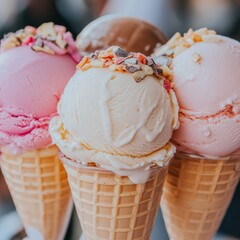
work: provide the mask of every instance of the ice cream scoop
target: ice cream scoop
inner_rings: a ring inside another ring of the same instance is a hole
[[[7,35],[1,42],[0,65],[0,146],[7,145],[12,151],[17,152],[25,150],[31,150],[49,145],[51,142],[51,138],[48,132],[48,125],[51,117],[57,114],[57,104],[65,86],[70,77],[74,74],[76,62],[81,60],[71,34],[66,31],[65,27],[47,23],[37,28],[29,27]]]
[[[168,163],[174,152],[174,148],[171,143],[168,143],[173,131],[178,125],[178,105],[176,101],[174,93],[171,88],[171,82],[164,76],[161,68],[157,66],[151,58],[139,53],[128,53],[124,50],[118,47],[111,47],[104,51],[96,52],[90,56],[84,58],[78,65],[78,70],[67,85],[62,96],[58,106],[59,117],[55,117],[51,122],[50,127],[50,132],[54,142],[58,145],[62,152],[70,158],[85,164],[91,161],[101,167],[109,169],[116,173],[120,173],[120,170],[130,170],[148,167],[153,164],[158,164],[162,166]]]
[[[147,55],[151,54],[157,46],[164,44],[167,40],[163,33],[159,29],[153,25],[143,20],[131,17],[126,17],[114,14],[98,18],[85,27],[77,37],[76,43],[81,53],[85,54],[99,50],[106,49],[113,45],[117,45],[123,48],[129,52],[131,51],[136,52],[140,52]]]
[[[170,46],[174,42],[178,49],[174,49],[174,57],[172,62],[172,66],[174,74],[173,80],[175,85],[174,87],[180,106],[180,128],[173,134],[173,140],[177,145],[179,150],[184,152],[201,155],[210,158],[217,158],[231,155],[240,152],[240,75],[240,43],[230,38],[214,34],[213,32],[203,32],[207,29],[202,29],[195,32],[190,31],[181,39],[176,35],[174,39],[169,44]],[[161,50],[161,54],[166,50],[168,46]]]
[[[71,33],[66,31],[65,27],[56,25],[52,23],[46,23],[37,28],[27,27],[14,33],[7,34],[1,42],[0,63],[0,124],[1,168],[10,191],[17,210],[29,239],[39,240],[48,239],[63,239],[68,225],[72,208],[72,200],[66,172],[58,158],[59,150],[52,142],[48,129],[50,119],[57,114],[57,104],[68,80],[74,74],[76,62],[80,61],[80,57]]]
[[[173,135],[173,141],[177,147],[177,151],[170,166],[164,187],[164,192],[161,206],[165,223],[170,239],[186,240],[199,239],[213,239],[230,203],[239,180],[240,174],[240,83],[240,71],[239,67],[240,59],[240,43],[230,38],[218,35],[213,31],[204,28],[196,31],[190,30],[182,36],[178,33],[164,46],[156,51],[156,60],[161,62],[169,58],[172,59],[170,66],[173,71],[173,79],[174,87],[180,108],[179,114],[180,126]]]

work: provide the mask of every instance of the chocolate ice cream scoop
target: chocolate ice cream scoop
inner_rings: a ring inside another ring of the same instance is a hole
[[[154,50],[157,45],[164,44],[167,40],[164,34],[157,28],[153,25],[140,19],[129,17],[125,17],[117,15],[108,15],[99,18],[95,20],[85,27],[82,31],[77,38],[77,45],[81,53],[86,55],[91,52],[98,50],[102,50],[107,48],[113,45],[117,45],[129,52],[140,52],[146,55],[150,55]]]

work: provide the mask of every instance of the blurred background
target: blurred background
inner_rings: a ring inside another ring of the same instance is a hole
[[[240,0],[175,0],[152,0],[147,2],[143,0],[54,0],[0,0],[0,38],[5,33],[19,29],[29,24],[35,26],[47,21],[54,21],[55,23],[65,25],[75,36],[81,31],[83,27],[98,16],[110,13],[119,13],[130,16],[134,16],[145,19],[158,27],[164,32],[166,36],[171,37],[177,31],[184,32],[191,27],[194,29],[204,27],[215,29],[218,33],[240,39]]]
[[[148,1],[144,0],[47,0],[0,0],[0,39],[6,33],[20,29],[27,25],[37,26],[44,22],[52,21],[57,24],[65,25],[71,31],[75,37],[87,24],[99,16],[111,13],[119,13],[128,16],[133,16],[147,20],[158,27],[169,38],[177,31],[182,33],[187,31],[190,27],[194,29],[205,27],[216,30],[220,34],[225,35],[240,40],[240,0],[155,0]],[[21,240],[25,235],[21,223],[16,213],[10,196],[0,170],[0,240]],[[239,185],[221,227],[220,227],[217,239],[223,239],[227,240],[234,239],[240,239],[240,185]],[[152,237],[153,240],[168,240],[160,210]],[[80,232],[79,223],[74,212],[67,234],[66,239],[71,240],[79,239]]]

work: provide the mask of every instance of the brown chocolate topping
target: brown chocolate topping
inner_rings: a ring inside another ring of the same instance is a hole
[[[89,53],[97,50],[101,50],[106,49],[112,45],[116,45],[124,49],[128,52],[140,52],[146,55],[152,54],[157,44],[161,45],[166,43],[167,39],[161,31],[151,24],[141,20],[134,18],[113,15],[101,17],[92,22],[84,28],[78,36],[77,41],[77,45],[80,51],[85,55]]]

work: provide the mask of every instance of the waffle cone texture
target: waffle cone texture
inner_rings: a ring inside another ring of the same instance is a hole
[[[148,181],[144,184],[135,184],[130,181],[128,177],[117,175],[109,171],[98,168],[80,168],[65,162],[64,165],[68,174],[69,182],[71,189],[73,198],[84,235],[84,240],[149,240],[159,206],[164,181],[166,175],[167,169],[158,167],[152,171]]]
[[[71,194],[67,179],[67,175],[63,166],[58,157],[58,149],[55,145],[51,147],[28,152],[18,155],[12,155],[6,148],[2,148],[1,165],[2,170],[14,202],[18,213],[22,221],[29,238],[32,240],[62,240],[64,236],[69,219],[72,207]]]
[[[212,240],[220,225],[233,196],[235,190],[240,176],[240,156],[236,157],[232,157],[228,160],[211,160],[191,157],[185,154],[177,153],[169,167],[169,171],[166,178],[161,205],[163,216],[168,233],[171,240]]]

